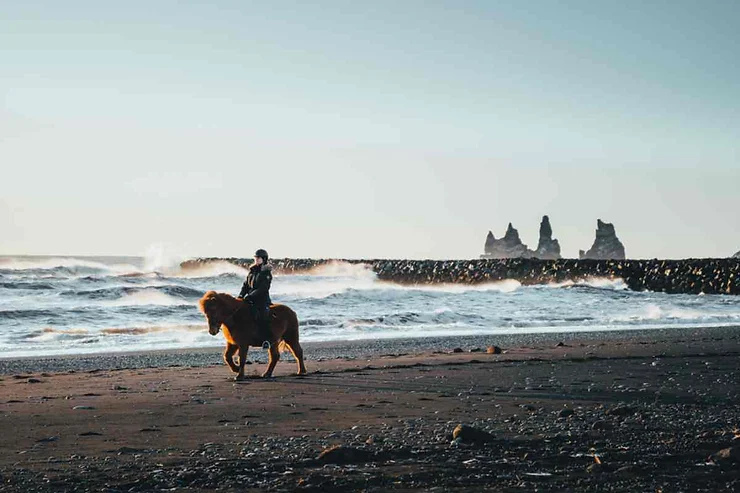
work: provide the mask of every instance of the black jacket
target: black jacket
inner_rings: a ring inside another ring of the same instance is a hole
[[[270,265],[263,264],[250,267],[249,273],[244,283],[243,283],[239,297],[256,305],[264,306],[268,306],[272,304],[269,293],[272,277],[271,269]]]

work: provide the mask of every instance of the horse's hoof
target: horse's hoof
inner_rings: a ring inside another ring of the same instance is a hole
[[[234,377],[234,381],[243,381],[247,379],[247,377],[243,375],[238,375]]]
[[[262,375],[262,378],[265,379],[272,379],[273,377],[273,375],[272,374],[268,374],[266,373]]]

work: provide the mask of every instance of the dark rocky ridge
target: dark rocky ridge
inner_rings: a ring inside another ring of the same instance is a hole
[[[293,273],[305,271],[334,262],[346,262],[352,264],[365,264],[376,273],[379,280],[404,284],[427,284],[450,283],[473,284],[514,279],[525,285],[543,284],[596,277],[623,279],[629,289],[671,293],[706,294],[740,294],[740,259],[628,260],[609,260],[571,259],[549,260],[519,258],[515,259],[430,260],[398,260],[384,259],[362,260],[322,259],[272,259],[276,273]],[[198,258],[181,263],[184,269],[213,261],[225,261],[246,267],[253,259],[227,258]]]

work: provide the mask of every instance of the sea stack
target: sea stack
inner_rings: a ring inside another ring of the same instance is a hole
[[[552,260],[556,260],[561,258],[560,251],[560,246],[558,240],[552,238],[552,229],[550,223],[549,218],[546,214],[542,219],[540,227],[538,247],[533,253],[533,257],[541,259]]]
[[[603,222],[598,218],[595,240],[591,248],[587,251],[579,250],[579,259],[613,260],[622,260],[626,259],[625,250],[623,245],[616,235],[615,229],[613,224]]]
[[[508,258],[527,258],[531,257],[531,251],[528,250],[527,245],[523,244],[516,229],[510,222],[504,237],[497,240],[490,230],[487,236],[483,254],[480,258],[491,258],[495,259]]]

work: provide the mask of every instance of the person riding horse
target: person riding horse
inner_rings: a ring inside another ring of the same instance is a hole
[[[268,263],[269,257],[265,249],[258,249],[254,255],[254,263],[249,267],[249,272],[238,297],[250,305],[251,312],[252,316],[256,322],[264,341],[263,348],[269,348],[271,344],[270,337],[270,305],[272,304],[269,293],[272,279],[271,267]]]

